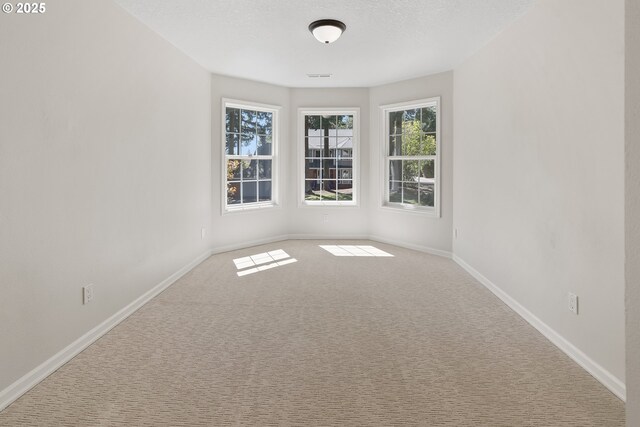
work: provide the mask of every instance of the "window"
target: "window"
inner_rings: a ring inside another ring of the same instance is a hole
[[[329,206],[357,205],[358,153],[358,109],[348,109],[344,110],[328,109],[313,110],[301,109],[299,126],[300,132],[301,171],[300,176],[301,191],[300,198],[302,204],[312,206],[316,205]]]
[[[223,99],[223,120],[225,124],[223,130],[224,150],[223,181],[225,198],[223,206],[225,212],[254,208],[269,207],[277,205],[276,166],[278,107],[248,104]]]
[[[418,212],[424,212],[439,216],[439,172],[440,167],[439,98],[432,98],[424,100],[382,107],[384,118],[384,167],[384,190],[383,205],[389,207],[414,210]]]

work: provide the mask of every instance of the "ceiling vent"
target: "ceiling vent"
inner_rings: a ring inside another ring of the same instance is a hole
[[[307,77],[312,78],[329,78],[333,75],[329,73],[309,73],[308,72]]]

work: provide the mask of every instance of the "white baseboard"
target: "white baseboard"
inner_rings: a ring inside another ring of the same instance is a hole
[[[289,239],[289,235],[279,235],[281,236],[276,236],[242,242],[243,243],[214,247],[212,248],[211,253],[214,254],[222,253],[242,249],[249,248],[255,246],[282,241]]]
[[[351,235],[339,234],[335,235],[311,234],[290,234],[287,239],[298,240],[367,240],[394,245],[395,246],[406,248],[447,258],[452,258],[452,253],[447,251],[432,248],[424,246],[407,243],[399,240],[390,239],[372,235]]]
[[[458,256],[454,254],[452,259],[463,268],[477,280],[487,288],[513,310],[523,318],[549,340],[607,388],[615,395],[623,401],[626,401],[626,387],[623,381],[619,379],[593,360],[561,335],[537,317],[495,284]]]
[[[68,346],[0,392],[0,412],[36,385],[58,369],[137,310],[211,255],[212,251],[208,250],[123,308],[107,319],[86,333]]]
[[[368,236],[364,235],[334,235],[312,234],[289,234],[285,235],[282,235],[249,241],[247,241],[237,244],[214,247],[211,254],[215,254],[249,248],[256,246],[288,240],[368,240]]]
[[[288,240],[369,240],[388,244],[448,258],[452,258],[452,253],[447,251],[418,245],[410,244],[402,241],[364,234],[356,234],[352,235],[342,234],[328,234],[313,233],[309,234],[293,234],[283,235],[248,241],[237,244],[215,247],[212,250],[212,254],[215,254],[248,248],[265,244]]]
[[[371,235],[367,237],[370,240],[393,245],[426,253],[443,257],[448,258],[452,258],[452,253],[448,251],[433,248],[419,245],[412,244],[392,239],[390,239],[378,236]]]
[[[368,236],[364,235],[332,234],[289,234],[287,239],[296,240],[368,240]]]

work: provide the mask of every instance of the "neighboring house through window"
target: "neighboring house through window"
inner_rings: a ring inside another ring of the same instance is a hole
[[[301,131],[300,144],[303,158],[301,164],[304,168],[301,174],[301,203],[305,205],[357,205],[358,129],[358,109],[339,110],[335,109],[301,109],[299,126]]]

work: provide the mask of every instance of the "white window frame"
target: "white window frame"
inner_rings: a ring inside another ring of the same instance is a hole
[[[441,217],[441,205],[440,201],[441,185],[441,98],[438,96],[418,100],[380,106],[381,114],[381,171],[383,171],[381,179],[381,208],[407,212],[417,213],[423,215],[437,217]],[[389,156],[389,113],[399,111],[436,105],[436,156]],[[421,160],[434,159],[434,207],[414,205],[394,202],[389,202],[389,160]]]
[[[360,108],[356,107],[351,107],[347,108],[298,108],[298,207],[359,207],[360,172]],[[352,172],[352,201],[309,201],[305,200],[305,148],[304,121],[307,115],[353,115],[353,127]]]
[[[226,98],[222,98],[221,119],[221,194],[222,201],[221,206],[222,215],[232,213],[244,212],[267,208],[274,208],[279,207],[279,161],[278,149],[279,151],[280,106],[238,100]],[[270,156],[264,155],[246,156],[226,154],[226,108],[234,108],[273,113],[272,126],[272,152]],[[251,203],[236,205],[229,205],[227,202],[227,160],[232,158],[255,160],[272,160],[271,181],[271,201],[265,202],[258,201]]]

